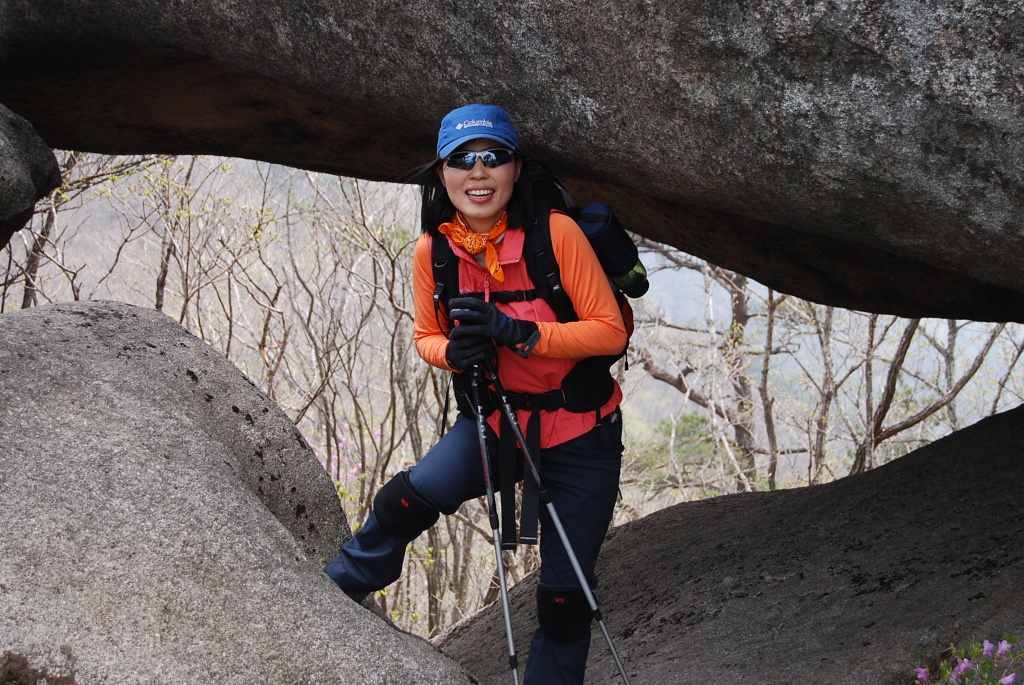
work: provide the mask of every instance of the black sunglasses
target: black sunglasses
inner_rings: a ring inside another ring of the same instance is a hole
[[[473,169],[478,158],[482,161],[484,166],[488,168],[495,168],[512,162],[516,156],[512,150],[497,148],[480,152],[462,151],[453,153],[445,159],[445,165],[450,168],[467,171]]]

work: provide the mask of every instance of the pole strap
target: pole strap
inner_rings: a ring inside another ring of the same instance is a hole
[[[500,435],[498,443],[499,462],[498,467],[498,479],[501,502],[502,532],[501,548],[515,550],[517,544],[517,536],[515,494],[515,484],[517,480],[517,449],[516,442],[506,416],[502,413]]]
[[[502,538],[501,545],[503,549],[515,549],[518,544],[536,545],[539,541],[538,528],[540,502],[539,491],[533,478],[523,477],[522,495],[517,534],[515,484],[525,472],[525,466],[520,456],[520,449],[507,415],[501,414],[501,430],[498,448],[499,489],[501,500]],[[532,411],[529,416],[525,435],[529,451],[539,469],[540,449],[540,411]]]
[[[520,543],[525,544],[538,544],[538,522],[540,503],[539,492],[535,479],[526,474],[524,464],[523,493],[520,518]],[[526,438],[528,443],[527,447],[538,469],[541,467],[540,462],[541,457],[540,444],[540,411],[535,411],[530,414],[527,426]]]

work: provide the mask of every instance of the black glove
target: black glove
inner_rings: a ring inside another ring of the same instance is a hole
[[[539,330],[535,322],[512,318],[502,312],[493,304],[478,298],[462,297],[451,299],[449,303],[449,316],[461,324],[455,330],[464,329],[466,334],[482,335],[493,339],[496,343],[510,347],[525,359],[540,339]]]
[[[464,326],[458,326],[450,333],[448,346],[446,350],[446,360],[453,369],[464,371],[494,356],[495,352],[494,342],[489,337],[462,330]]]

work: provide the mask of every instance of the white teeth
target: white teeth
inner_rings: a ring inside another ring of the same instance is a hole
[[[472,196],[482,197],[485,196],[492,195],[494,191],[492,190],[470,190],[466,193]]]

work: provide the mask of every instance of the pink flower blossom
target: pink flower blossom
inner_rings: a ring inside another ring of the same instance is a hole
[[[995,645],[986,639],[983,642],[983,650],[982,654],[987,657],[992,657],[995,647]]]
[[[998,647],[997,655],[1001,657],[1006,655],[1006,653],[1014,646],[1006,640],[1001,640]]]
[[[951,682],[957,683],[961,683],[961,675],[974,669],[975,665],[968,659],[958,659],[956,664],[950,677]]]
[[[1016,674],[1011,674],[999,680],[1000,685],[1014,685],[1016,678]]]
[[[927,668],[920,667],[915,669],[917,679],[923,682],[927,682],[928,672]]]

